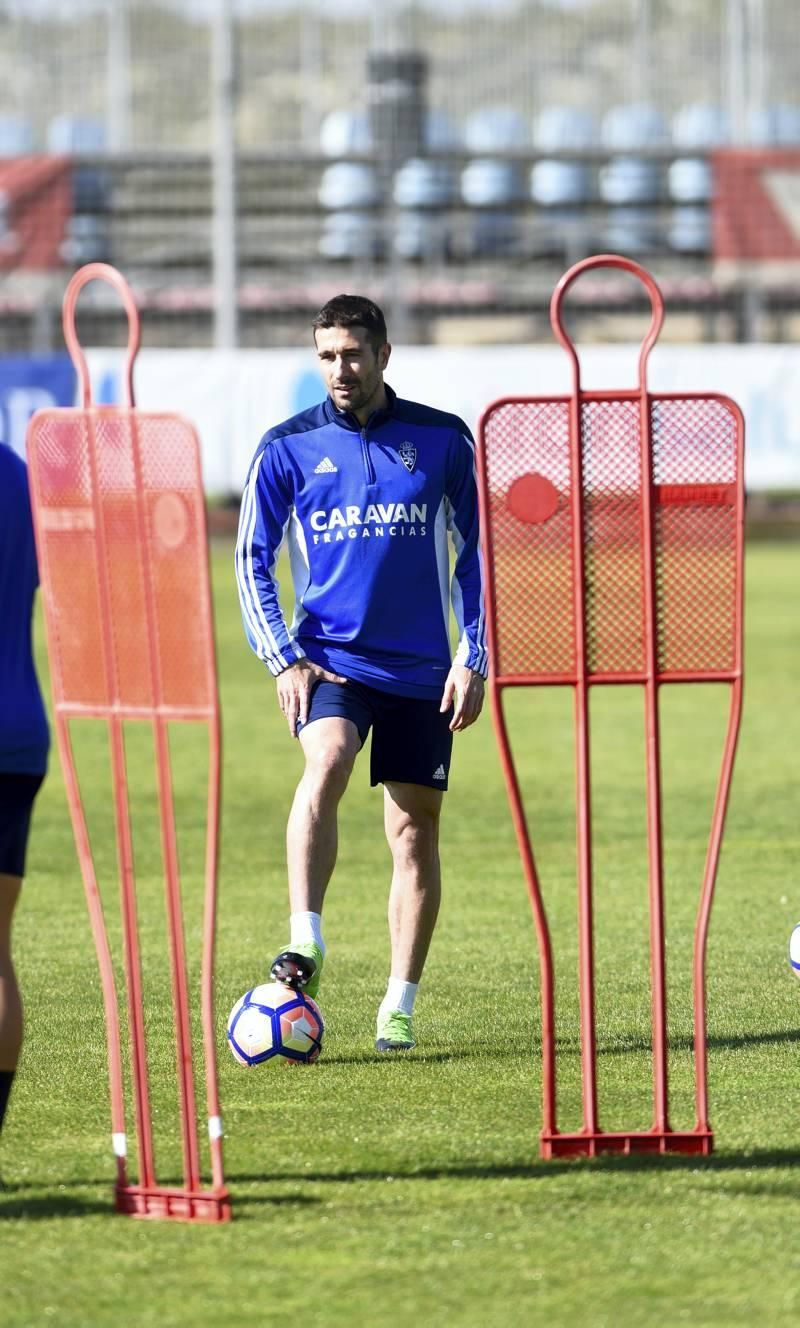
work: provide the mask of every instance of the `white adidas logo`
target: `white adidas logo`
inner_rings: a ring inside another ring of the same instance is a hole
[[[332,462],[330,458],[326,456],[314,469],[315,474],[337,473],[339,468]]]
[[[439,780],[446,780],[446,773],[443,764],[440,764],[439,766],[433,774],[432,778]]]

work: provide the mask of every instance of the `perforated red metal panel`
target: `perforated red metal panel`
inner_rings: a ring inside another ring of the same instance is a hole
[[[658,674],[674,680],[731,674],[737,665],[737,566],[741,509],[741,451],[736,408],[723,398],[652,396],[650,402]],[[576,493],[570,458],[570,398],[503,400],[488,410],[483,420],[496,626],[496,668],[500,676],[569,682],[576,674],[571,522]],[[581,494],[587,673],[589,678],[639,681],[646,667],[644,598],[645,587],[640,398],[584,393],[580,409],[582,488]],[[556,490],[553,503],[532,513],[515,511],[514,495],[523,478],[535,476]]]
[[[661,672],[697,677],[719,672],[733,674],[739,665],[738,646],[740,627],[738,610],[739,566],[743,512],[742,454],[738,410],[725,398],[654,398],[652,404],[652,437],[653,475],[656,491],[655,531],[658,657]]]
[[[206,567],[205,531],[198,443],[192,426],[179,418],[127,410],[41,411],[32,422],[29,437],[32,482],[36,493],[42,585],[49,623],[54,694],[58,702],[104,708],[115,704],[130,712],[160,707],[206,714],[216,705]],[[107,597],[111,630],[104,646],[102,604]]]

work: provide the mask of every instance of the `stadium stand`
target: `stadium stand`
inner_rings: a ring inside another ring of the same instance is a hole
[[[760,291],[758,326],[748,321],[753,289],[743,280],[718,281],[714,247],[716,153],[747,146],[789,149],[800,140],[800,110],[795,103],[793,6],[775,0],[761,50],[746,43],[735,64],[719,6],[691,6],[672,0],[649,6],[649,41],[659,52],[646,73],[642,24],[610,0],[574,5],[528,0],[487,9],[421,1],[387,18],[332,17],[303,0],[292,6],[232,0],[238,60],[235,89],[236,241],[241,345],[294,344],[304,340],[308,314],[320,297],[351,275],[375,290],[402,290],[409,337],[434,340],[456,321],[463,337],[503,339],[504,319],[525,320],[532,338],[542,329],[552,285],[566,264],[601,248],[621,249],[654,264],[685,336],[781,336],[800,298],[792,282]],[[0,203],[0,350],[46,348],[48,326],[57,341],[59,294],[72,267],[97,257],[123,268],[138,291],[148,345],[211,345],[214,313],[213,79],[198,75],[212,68],[213,22],[185,0],[129,0],[125,6],[82,0],[68,9],[42,0],[27,19],[13,0],[0,0],[4,37],[0,58],[7,111],[0,120],[0,165],[49,160],[70,174],[71,204],[54,206],[53,181],[36,197],[18,174]],[[625,298],[608,289],[588,298],[582,318],[602,317],[605,335],[625,334]],[[125,331],[98,302],[87,301],[87,339],[118,341]],[[46,263],[24,240],[33,218],[52,232]]]

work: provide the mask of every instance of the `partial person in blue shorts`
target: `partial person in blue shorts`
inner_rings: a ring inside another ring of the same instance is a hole
[[[33,803],[46,771],[49,742],[48,726],[32,655],[32,608],[38,580],[33,528],[25,464],[7,445],[0,443],[0,664],[0,1125],[1,1129],[19,1059],[23,1037],[23,1017],[21,997],[12,960],[12,920],[25,872],[26,852]]]
[[[251,646],[277,680],[278,701],[293,738],[299,738],[306,762],[287,824],[291,941],[271,965],[274,978],[316,995],[325,953],[321,922],[324,898],[337,858],[337,812],[357,755],[371,731],[371,783],[384,786],[384,828],[394,863],[388,904],[392,969],[378,1013],[376,1047],[381,1052],[413,1048],[412,1012],[440,905],[439,820],[449,774],[453,736],[476,721],[483,705],[487,658],[473,440],[459,417],[397,397],[383,378],[391,353],[383,312],[362,296],[340,295],[328,302],[313,321],[314,348],[328,395],[324,402],[276,426],[263,437],[250,466],[243,494],[236,554],[236,578],[245,631]],[[287,543],[296,604],[290,625],[282,615],[275,572],[278,552]],[[460,633],[451,659],[450,604]],[[450,544],[456,558],[451,576]]]

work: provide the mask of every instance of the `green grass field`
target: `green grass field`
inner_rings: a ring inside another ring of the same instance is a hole
[[[223,1045],[224,1016],[241,992],[264,976],[266,961],[287,938],[283,832],[300,760],[275,704],[273,685],[245,646],[235,601],[229,545],[219,544],[213,554],[225,750],[217,973],[221,1087],[234,1222],[218,1227],[139,1222],[114,1215],[104,1028],[98,976],[57,757],[38,805],[15,941],[27,1010],[27,1041],[0,1151],[4,1328],[175,1325],[408,1325],[674,1325],[795,1324],[800,1310],[800,1262],[794,1228],[800,1168],[800,987],[786,963],[787,938],[800,913],[797,792],[800,545],[757,545],[748,552],[745,714],[709,944],[709,1054],[713,1157],[539,1162],[541,1107],[536,946],[489,717],[460,738],[443,825],[444,905],[417,1008],[418,1049],[399,1062],[374,1055],[374,1015],[387,973],[386,896],[389,872],[378,791],[370,790],[363,756],[341,815],[341,853],[326,912],[327,967],[320,1000],[329,1025],[322,1061],[310,1070],[238,1068]],[[651,1103],[641,695],[624,687],[594,697],[599,1085],[604,1127],[648,1128]],[[664,703],[668,969],[674,1126],[693,1125],[689,967],[694,914],[727,708],[725,688],[672,688]],[[510,713],[556,948],[561,1127],[579,1125],[572,757],[569,695],[515,695]],[[134,808],[157,1150],[164,1179],[177,1171],[175,1081],[163,936],[163,908],[152,794],[142,793]],[[174,735],[179,822],[187,886],[187,936],[197,977],[204,776],[200,734]],[[102,730],[88,723],[76,734],[98,864],[110,918],[116,917],[114,851]],[[133,771],[149,758],[145,732],[129,733]]]

